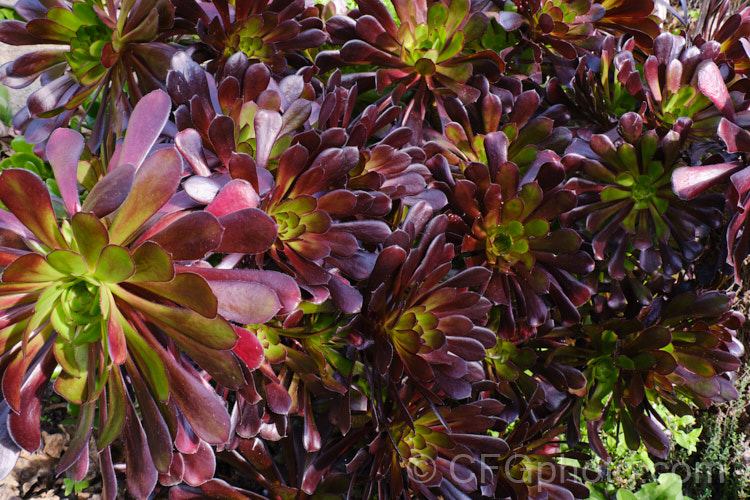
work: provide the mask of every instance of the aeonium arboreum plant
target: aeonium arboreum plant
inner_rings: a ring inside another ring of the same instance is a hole
[[[174,257],[198,259],[219,244],[224,228],[211,213],[192,213],[168,225],[156,235],[159,242],[137,240],[149,223],[166,215],[165,207],[178,189],[183,162],[173,147],[147,154],[171,109],[167,95],[158,91],[143,98],[132,114],[129,132],[119,152],[120,164],[111,168],[81,203],[76,177],[84,140],[77,132],[61,129],[52,134],[47,151],[63,200],[53,200],[41,179],[29,170],[7,169],[0,176],[0,198],[5,208],[0,214],[0,229],[10,237],[0,250],[4,267],[0,289],[0,322],[3,425],[8,425],[3,445],[16,458],[21,448],[34,452],[41,442],[39,425],[44,388],[58,369],[53,388],[70,404],[79,406],[77,426],[69,446],[56,467],[58,474],[73,467],[73,479],[82,480],[88,467],[88,445],[98,411],[99,419],[96,439],[106,498],[116,498],[117,485],[109,445],[121,434],[125,444],[129,492],[145,499],[156,486],[157,474],[167,472],[176,459],[184,463],[187,481],[200,482],[213,476],[213,459],[198,461],[174,458],[184,453],[213,457],[209,444],[223,444],[229,439],[231,422],[224,404],[207,384],[193,362],[207,371],[219,386],[236,389],[246,384],[243,369],[257,367],[263,357],[256,338],[248,336],[239,337],[230,323],[216,313],[220,305],[205,278],[191,272],[175,272]],[[186,442],[172,442],[181,433],[192,437]]]
[[[77,110],[89,101],[88,107],[98,96],[102,101],[96,113],[95,124],[87,142],[95,150],[111,128],[118,132],[119,122],[115,118],[128,111],[148,92],[163,87],[170,57],[176,49],[166,42],[173,24],[173,7],[167,0],[139,0],[117,4],[98,0],[57,2],[50,4],[21,0],[15,8],[27,21],[7,20],[0,22],[0,41],[13,45],[42,44],[46,49],[28,52],[0,67],[0,82],[12,87],[24,87],[41,76],[43,85],[28,98],[27,105],[14,117],[14,126],[25,131],[29,142],[42,143],[55,128],[66,126]]]
[[[603,426],[612,427],[614,422],[622,428],[628,447],[634,450],[643,442],[651,454],[664,458],[671,447],[664,430],[664,423],[652,405],[658,400],[674,414],[683,415],[690,412],[690,402],[702,409],[715,402],[724,402],[738,397],[732,382],[744,349],[735,336],[742,322],[742,315],[730,309],[731,297],[719,292],[696,293],[688,292],[669,299],[657,298],[636,318],[618,317],[600,323],[594,313],[578,325],[566,328],[555,328],[538,339],[550,348],[542,350],[547,363],[555,362],[580,369],[587,380],[582,412],[586,420],[592,449],[604,459],[609,457],[598,435]]]
[[[473,50],[470,45],[484,34],[488,21],[483,12],[472,12],[468,0],[457,0],[412,2],[401,0],[393,2],[400,23],[393,19],[380,0],[359,0],[359,18],[335,16],[327,22],[327,29],[334,43],[344,43],[337,53],[321,52],[315,63],[324,68],[343,63],[380,66],[376,73],[376,88],[381,95],[392,88],[392,95],[399,99],[406,91],[410,91],[404,119],[417,132],[415,139],[419,139],[427,108],[434,101],[438,102],[438,113],[442,113],[441,99],[448,95],[457,97],[464,102],[474,102],[480,93],[467,83],[477,66],[493,80],[498,77],[503,61],[491,50]]]
[[[616,279],[623,279],[632,259],[644,270],[650,273],[661,269],[668,274],[678,273],[684,263],[695,261],[704,249],[699,239],[711,228],[718,227],[723,201],[720,196],[705,194],[689,203],[680,199],[671,188],[672,171],[680,164],[679,153],[690,135],[691,123],[686,119],[680,119],[672,130],[662,137],[654,130],[647,130],[640,115],[630,112],[620,118],[616,136],[601,134],[592,136],[587,148],[583,142],[574,142],[564,160],[572,175],[566,186],[578,194],[578,207],[562,216],[563,223],[570,225],[585,219],[585,230],[593,235],[592,244],[596,260],[607,260],[609,274]]]
[[[574,275],[585,275],[593,269],[593,260],[580,249],[582,238],[572,229],[554,227],[560,214],[574,209],[576,201],[574,193],[563,186],[564,172],[558,156],[550,150],[539,153],[524,172],[509,159],[508,139],[503,132],[494,132],[484,136],[487,164],[472,161],[466,168],[463,179],[454,180],[446,172],[435,176],[444,183],[450,197],[455,231],[462,233],[461,252],[469,266],[484,266],[491,271],[491,278],[482,293],[497,306],[496,327],[501,337],[508,339],[527,338],[550,317],[547,299],[557,306],[557,314],[564,323],[571,324],[580,320],[576,308],[590,298],[590,292]]]

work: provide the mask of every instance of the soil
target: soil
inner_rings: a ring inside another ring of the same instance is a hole
[[[33,455],[23,450],[13,472],[0,481],[0,500],[42,499],[59,500],[65,499],[96,500],[101,499],[101,479],[96,460],[91,461],[89,471],[85,480],[90,485],[77,494],[72,492],[66,496],[65,474],[57,476],[54,470],[57,462],[64,452],[70,439],[70,433],[74,431],[75,423],[68,420],[66,403],[57,403],[48,406],[43,412],[41,424],[42,432],[42,445]],[[89,452],[91,456],[96,457],[96,450],[92,440]]]

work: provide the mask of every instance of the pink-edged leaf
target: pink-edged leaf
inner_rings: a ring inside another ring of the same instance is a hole
[[[169,117],[171,109],[171,100],[167,94],[160,90],[155,90],[140,99],[134,109],[128,122],[128,126],[119,159],[119,164],[129,163],[139,168],[160,135]]]
[[[277,112],[265,110],[260,110],[255,116],[254,121],[254,125],[256,136],[256,168],[266,168],[273,147],[283,126],[282,116]]]
[[[218,251],[228,253],[236,253],[255,254],[264,252],[270,248],[276,240],[278,227],[272,218],[259,209],[247,208],[220,217],[219,221],[225,229],[222,241]]]
[[[730,121],[722,117],[718,127],[718,136],[724,141],[727,146],[727,151],[731,153],[740,152],[745,152],[750,151],[750,132],[746,131]]]
[[[100,300],[102,303],[100,307],[102,311],[109,310],[109,316],[107,319],[107,345],[110,357],[115,364],[120,365],[124,362],[128,354],[126,341],[122,324],[125,320],[119,311],[115,302],[114,297],[108,289],[102,287],[100,291]]]
[[[178,150],[186,160],[196,174],[200,176],[207,177],[211,175],[211,171],[207,165],[200,135],[195,129],[186,129],[178,133],[175,138],[175,144]]]
[[[281,314],[287,314],[296,309],[301,300],[301,293],[295,280],[291,277],[285,274],[273,271],[242,269],[223,269],[177,266],[178,272],[194,272],[206,278],[209,282],[216,281],[239,281],[263,284],[273,290],[280,301],[282,305]]]
[[[260,198],[257,192],[249,182],[242,179],[234,179],[223,187],[206,208],[206,210],[217,217],[221,217],[236,211],[248,208],[258,208],[260,203]]]
[[[25,351],[19,350],[11,355],[12,357],[9,361],[2,377],[2,393],[8,404],[14,412],[21,412],[21,391],[23,382],[28,369],[37,354],[43,349],[46,339],[50,334],[52,328],[47,328],[43,332],[32,337],[28,341]]]
[[[118,167],[112,170],[95,184],[82,204],[82,211],[92,212],[98,217],[103,217],[115,211],[126,199],[132,188],[135,176],[135,167],[130,164],[120,164]]]
[[[134,275],[130,277],[128,281],[133,283],[144,282],[156,282],[171,281],[175,275],[173,264],[171,258],[167,252],[157,244],[153,242],[147,241],[141,245],[133,252],[132,257],[136,267],[136,271]]]
[[[110,242],[114,244],[123,244],[152,216],[167,203],[175,192],[179,183],[182,171],[182,162],[179,155],[175,149],[164,149],[150,156],[136,173],[131,191],[116,213],[110,227]]]
[[[66,276],[49,264],[46,259],[40,255],[35,253],[30,253],[21,256],[14,260],[4,271],[2,275],[2,281],[5,283],[27,283],[55,281]]]
[[[55,471],[57,475],[65,471],[78,461],[79,457],[88,449],[89,439],[92,432],[96,408],[96,404],[92,401],[81,405],[76,429],[68,445],[67,449],[57,464]]]
[[[233,351],[246,365],[250,370],[254,370],[261,366],[264,359],[264,350],[262,345],[254,333],[244,328],[234,325],[233,327],[238,336],[238,341]]]
[[[222,240],[224,229],[217,218],[209,212],[203,211],[196,211],[181,217],[148,239],[155,242],[171,254],[173,260],[196,260],[201,259],[218,247]]]
[[[721,111],[724,116],[730,120],[735,121],[735,114],[733,105],[727,88],[718,66],[713,61],[709,60],[700,63],[697,69],[697,83],[698,89],[712,101]]]
[[[19,169],[5,169],[0,176],[0,200],[41,242],[52,248],[68,248],[56,222],[56,218],[47,186],[40,178],[29,170]]]
[[[275,292],[269,287],[262,284],[244,281],[235,281],[223,280],[221,281],[209,281],[210,286],[218,300],[218,311],[220,315],[232,321],[245,324],[261,324],[272,319],[281,308],[281,303]]]
[[[128,398],[126,406],[127,410],[126,423],[122,432],[125,449],[125,458],[127,466],[127,477],[126,482],[128,491],[137,498],[148,498],[157,484],[158,474],[150,454],[147,439],[138,417],[134,410],[132,403]]]
[[[183,479],[186,484],[193,486],[198,486],[213,478],[215,471],[216,461],[213,450],[205,441],[201,441],[197,451],[193,454],[187,454],[183,455],[184,470],[183,471]]]
[[[77,179],[78,163],[84,147],[84,138],[77,132],[71,129],[61,128],[55,130],[50,137],[45,151],[52,167],[63,202],[68,215],[72,215],[80,210],[80,204],[77,187]]]
[[[707,190],[726,179],[735,172],[742,167],[737,163],[722,163],[710,165],[681,167],[674,170],[672,177],[672,185],[673,189],[677,195],[684,199],[691,199]]]
[[[114,245],[107,245],[101,251],[94,275],[103,282],[108,283],[118,283],[124,281],[133,276],[135,272],[135,263],[126,249],[122,247]]]
[[[38,449],[41,443],[41,431],[40,427],[41,405],[45,392],[57,363],[51,349],[49,350],[42,360],[33,369],[27,378],[21,391],[21,409],[19,413],[11,412],[8,418],[8,431],[16,443],[27,451],[32,453]]]
[[[88,212],[78,212],[73,215],[71,221],[71,225],[74,237],[78,245],[79,253],[84,257],[90,269],[95,267],[100,257],[101,250],[108,244],[109,240],[108,233],[104,225],[95,214]]]

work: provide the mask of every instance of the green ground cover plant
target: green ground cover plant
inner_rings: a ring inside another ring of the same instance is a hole
[[[0,42],[41,46],[0,67],[0,84],[17,89],[38,80],[41,86],[13,118],[15,152],[0,165],[0,474],[9,474],[22,452],[40,448],[41,424],[50,388],[66,403],[75,431],[56,467],[69,493],[85,489],[88,466],[97,460],[105,500],[125,490],[135,498],[279,500],[353,498],[498,499],[681,498],[682,478],[664,473],[636,491],[607,489],[600,473],[609,463],[664,462],[678,445],[691,457],[702,452],[692,413],[747,398],[738,376],[744,351],[735,294],[750,247],[750,79],[750,7],[727,0],[713,0],[675,31],[663,27],[651,0],[367,0],[321,4],[299,0],[18,0],[14,15],[0,21]]]

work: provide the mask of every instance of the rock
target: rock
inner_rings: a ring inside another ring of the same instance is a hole
[[[43,49],[49,49],[51,46],[39,45],[16,46],[0,43],[0,65],[6,62],[14,60],[21,55],[33,51]],[[15,114],[19,110],[25,106],[26,100],[30,94],[37,90],[40,86],[39,79],[31,84],[23,88],[19,89],[8,88],[11,108]]]
[[[59,458],[65,450],[65,439],[63,435],[58,433],[54,434],[50,434],[44,431],[42,433],[42,437],[44,445],[43,452],[47,455],[55,458]]]

